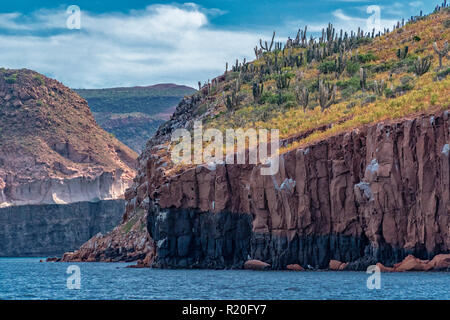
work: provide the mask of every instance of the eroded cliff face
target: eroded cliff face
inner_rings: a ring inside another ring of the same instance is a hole
[[[68,250],[73,250],[95,235],[100,238],[102,233],[106,233],[113,229],[121,220],[125,204],[123,200],[109,200],[111,201],[81,202],[65,205],[37,205],[15,206],[0,209],[0,256],[43,256],[60,255]]]
[[[138,158],[137,172],[133,180],[133,184],[125,193],[125,211],[121,223],[109,233],[100,237],[94,237],[84,244],[77,250],[73,252],[68,252],[62,257],[62,261],[129,261],[144,260],[148,262],[153,261],[155,254],[155,246],[147,231],[147,214],[150,208],[150,200],[149,193],[156,188],[159,182],[173,167],[167,150],[167,143],[173,130],[190,126],[194,118],[193,111],[201,99],[196,95],[185,98],[180,102],[170,120],[163,124],[152,139],[147,142],[147,146]]]
[[[11,177],[7,190],[8,196],[7,198],[4,192],[4,188],[0,190],[0,208],[4,207],[13,206],[47,204],[66,204],[100,199],[107,200],[123,198],[123,194],[130,184],[129,178],[124,178],[121,170],[109,172],[103,172],[97,175],[93,174],[78,175],[70,178],[48,178],[43,180],[19,181]]]
[[[135,172],[137,154],[131,150],[98,126],[85,100],[59,82],[27,69],[15,70],[3,68],[0,72],[0,121],[2,129],[0,131],[0,207],[35,204],[64,204],[83,201],[114,199],[122,197],[126,189],[131,185]]]
[[[428,260],[437,254],[450,252],[450,163],[449,154],[450,128],[449,111],[392,122],[385,122],[340,134],[302,149],[291,150],[280,157],[280,171],[274,176],[262,176],[258,165],[218,165],[212,170],[205,165],[177,173],[161,159],[166,149],[158,144],[149,145],[145,167],[147,171],[139,185],[129,191],[127,205],[143,202],[148,194],[148,230],[153,242],[153,267],[192,267],[213,268],[242,267],[247,259],[257,259],[268,263],[275,269],[283,269],[289,264],[298,264],[305,267],[327,268],[331,259],[349,263],[345,269],[361,269],[378,262],[391,266],[410,254]]]

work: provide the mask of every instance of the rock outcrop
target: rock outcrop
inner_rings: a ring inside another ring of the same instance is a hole
[[[376,263],[382,272],[394,272],[417,271],[450,271],[450,254],[440,254],[435,256],[432,260],[422,260],[415,257],[409,254],[403,261],[396,263],[393,267],[387,267],[380,263]]]
[[[264,262],[259,260],[249,260],[244,263],[244,269],[250,270],[261,271],[269,270],[270,268],[270,264]]]
[[[148,263],[141,262],[140,266],[153,264],[155,249],[154,243],[147,232],[147,215],[150,203],[149,192],[150,187],[154,188],[154,183],[147,178],[153,175],[155,182],[167,173],[174,166],[171,164],[166,143],[170,137],[170,133],[177,129],[191,126],[194,118],[194,110],[200,101],[199,96],[195,95],[185,98],[180,102],[170,120],[160,126],[154,137],[147,142],[147,146],[138,158],[138,168],[131,187],[127,189],[124,196],[126,201],[125,213],[121,222],[114,230],[101,237],[93,237],[78,250],[65,254],[62,261],[137,261],[142,260]],[[160,267],[168,267],[169,264],[162,262]],[[189,266],[184,261],[184,265]]]
[[[130,219],[117,225],[113,230],[106,234],[97,234],[84,244],[77,250],[73,252],[66,252],[59,261],[68,262],[117,262],[121,261],[128,262],[141,260],[141,265],[149,266],[149,259],[153,259],[153,249],[150,240],[146,231],[145,215],[141,211]]]
[[[0,209],[0,256],[55,256],[63,254],[66,250],[74,250],[93,236],[106,233],[113,229],[120,221],[125,207],[124,200],[107,200],[95,202],[82,202],[64,205],[38,205],[12,206]]]
[[[262,176],[258,165],[218,165],[212,169],[202,165],[176,173],[155,152],[147,159],[141,179],[149,197],[148,230],[154,244],[154,267],[201,267],[214,268],[241,267],[249,259],[257,259],[270,264],[273,269],[285,269],[289,263],[328,269],[331,259],[346,263],[345,270],[360,270],[379,262],[391,267],[410,254],[422,259],[430,259],[436,255],[450,251],[449,217],[450,209],[450,159],[445,151],[450,139],[449,111],[392,122],[384,122],[343,133],[304,148],[290,151],[280,156],[280,170],[275,176]],[[136,187],[130,196],[129,203],[142,201]],[[151,150],[165,150],[163,146],[154,143]]]
[[[291,264],[286,266],[286,269],[290,271],[305,271],[305,269],[301,266],[297,264]]]

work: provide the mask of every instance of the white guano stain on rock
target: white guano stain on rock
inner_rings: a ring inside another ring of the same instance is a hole
[[[445,144],[443,147],[442,152],[444,155],[448,157],[449,155],[450,150],[450,146],[449,144]]]
[[[369,165],[367,166],[366,171],[366,172],[369,171],[372,173],[374,173],[378,171],[379,167],[379,165],[377,159],[373,159]]]

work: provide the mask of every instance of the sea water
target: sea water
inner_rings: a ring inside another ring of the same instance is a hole
[[[0,299],[215,299],[287,299],[291,300],[310,299],[450,299],[450,273],[432,272],[380,273],[380,289],[369,289],[367,285],[368,279],[371,275],[364,272],[341,272],[319,271],[292,272],[284,271],[267,271],[263,272],[240,270],[170,270],[125,268],[130,264],[120,263],[61,263],[39,262],[42,258],[0,258]],[[74,289],[73,276],[79,276],[79,289]],[[76,268],[79,274],[73,273]]]

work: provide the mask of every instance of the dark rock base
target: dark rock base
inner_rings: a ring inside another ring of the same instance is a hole
[[[387,266],[392,266],[401,261],[410,254],[421,259],[430,259],[441,252],[427,252],[425,248],[419,247],[407,250],[395,248],[384,244],[372,245],[364,235],[360,237],[353,237],[342,235],[329,235],[307,236],[295,234],[291,237],[269,233],[256,233],[252,231],[252,215],[225,212],[215,213],[203,213],[195,210],[181,209],[161,209],[157,206],[153,206],[150,210],[148,216],[148,231],[155,243],[156,255],[151,267],[165,268],[238,269],[243,268],[246,261],[252,259],[260,260],[269,264],[273,270],[285,270],[287,265],[297,264],[307,269],[327,269],[331,260],[337,260],[347,264],[345,270],[366,270],[369,265],[374,265],[379,262]]]

